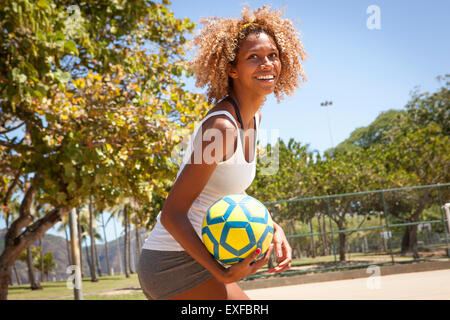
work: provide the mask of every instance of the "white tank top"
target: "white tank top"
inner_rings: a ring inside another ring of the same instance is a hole
[[[246,161],[244,151],[241,134],[237,134],[237,146],[233,155],[226,160],[218,163],[210,178],[202,191],[194,201],[188,212],[188,217],[194,229],[200,238],[203,219],[207,210],[213,203],[227,194],[238,193],[243,193],[251,184],[254,179],[256,171],[256,161],[257,155],[254,151],[254,158],[250,163]],[[147,249],[165,251],[183,251],[184,249],[163,226],[160,221],[161,212],[159,212],[156,223],[145,242],[142,248]],[[225,115],[231,119],[239,131],[237,123],[231,114],[227,111],[216,111],[208,115],[198,124],[190,138],[183,162],[177,175],[177,179],[186,164],[191,158],[193,140],[197,133],[203,122],[213,116],[220,115]],[[255,135],[255,148],[258,137],[259,117],[255,115],[256,130]]]

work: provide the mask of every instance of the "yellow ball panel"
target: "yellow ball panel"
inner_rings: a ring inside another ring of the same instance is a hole
[[[210,208],[210,218],[212,219],[223,216],[226,211],[230,205],[225,201],[223,200],[221,200],[216,203]]]
[[[224,223],[219,223],[217,224],[209,225],[209,228],[212,235],[213,235],[217,242],[220,242],[220,239],[224,225]]]
[[[252,199],[246,203],[246,206],[249,212],[255,217],[259,217],[264,218],[265,216],[265,207],[263,206],[255,200]]]
[[[238,206],[236,206],[233,210],[228,219],[228,221],[242,221],[247,222],[248,220],[245,214],[242,209]]]
[[[220,259],[227,260],[227,259],[231,259],[235,258],[235,255],[231,254],[231,253],[221,246],[219,246],[219,253]]]
[[[246,230],[242,228],[234,228],[229,230],[227,237],[227,244],[237,250],[240,250],[249,244],[250,241],[247,234]]]
[[[264,232],[265,228],[266,230],[266,224],[256,223],[252,222],[254,223],[250,223],[253,231],[254,236],[256,241],[258,241]]]
[[[244,198],[248,196],[244,194],[231,194],[233,195],[228,195],[227,198],[229,198],[237,203],[238,203]]]
[[[213,242],[212,242],[207,234],[203,234],[202,236],[203,240],[203,242],[205,245],[208,251],[213,254],[214,250],[214,246]]]
[[[269,248],[273,238],[273,234],[272,233],[268,233],[263,243],[262,244],[262,248],[261,248],[263,253],[265,253],[268,249]]]
[[[244,259],[247,257],[255,250],[256,250],[256,245],[255,245],[246,252],[238,257]]]

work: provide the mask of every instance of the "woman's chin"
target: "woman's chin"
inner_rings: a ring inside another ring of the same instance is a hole
[[[272,87],[260,88],[259,91],[261,95],[269,95],[273,93],[274,93],[275,88],[274,86]]]

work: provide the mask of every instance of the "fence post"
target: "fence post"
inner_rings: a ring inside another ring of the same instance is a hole
[[[394,256],[392,250],[392,233],[389,226],[388,214],[387,207],[384,195],[384,191],[381,192],[382,198],[383,206],[385,221],[385,227],[387,231],[389,251],[390,255],[391,255],[392,263],[395,264],[395,261]],[[391,233],[389,237],[389,232]]]
[[[332,222],[330,208],[329,197],[327,197],[327,211],[329,218],[330,224],[330,228],[332,235],[332,248],[334,256],[335,262],[336,267],[338,263],[337,262],[336,251],[334,237],[334,231],[332,226]]]
[[[445,237],[447,248],[446,247],[447,256],[449,256],[450,258],[450,249],[448,239],[448,235],[450,231],[450,221],[448,220],[446,225],[445,221],[444,206],[442,199],[440,190],[440,186],[439,185],[437,186],[439,202],[441,210],[442,220],[443,226],[445,233]],[[449,215],[447,215],[447,219],[449,219]]]

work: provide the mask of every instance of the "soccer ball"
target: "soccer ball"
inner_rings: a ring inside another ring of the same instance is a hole
[[[233,264],[243,260],[258,247],[262,251],[258,257],[262,257],[269,247],[272,241],[274,229],[271,217],[267,209],[261,202],[250,196],[243,194],[230,194],[218,200],[209,208],[203,221],[202,230],[202,238],[205,245],[208,250],[216,259],[225,264]]]

